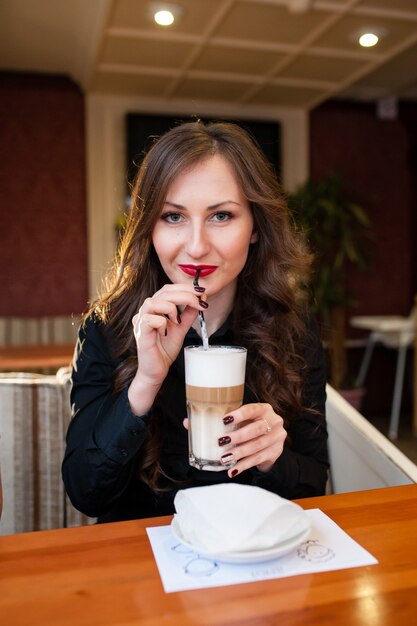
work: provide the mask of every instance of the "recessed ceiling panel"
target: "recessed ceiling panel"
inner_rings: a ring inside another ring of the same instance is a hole
[[[263,88],[251,99],[250,104],[254,104],[280,106],[287,106],[304,107],[306,102],[312,102],[322,94],[321,90],[313,89],[297,88],[293,87],[268,85]]]
[[[163,77],[150,76],[131,74],[123,74],[103,73],[97,72],[93,78],[90,91],[92,92],[125,94],[135,95],[139,94],[143,96],[154,97],[161,97],[164,95],[167,83],[167,79]]]
[[[340,59],[336,62],[331,57],[315,56],[311,56],[306,54],[298,57],[289,65],[276,75],[279,77],[284,77],[299,78],[311,80],[338,81],[344,80],[351,74],[360,68],[362,64],[360,60],[346,59]]]
[[[379,87],[392,90],[394,91],[403,87],[410,87],[417,84],[417,42],[415,45],[392,60],[377,69],[358,82],[358,85],[363,85]]]
[[[257,40],[263,42],[277,42],[283,44],[299,45],[312,29],[319,26],[319,24],[331,14],[321,11],[310,11],[301,15],[290,12],[286,6],[259,2],[252,3],[238,2],[225,17],[216,30],[215,35],[237,39]]]
[[[180,82],[172,96],[176,98],[185,98],[198,101],[205,100],[217,100],[225,102],[229,102],[239,100],[247,89],[247,84],[243,83],[215,80],[205,80],[189,78]]]
[[[260,51],[217,46],[209,46],[204,49],[193,64],[193,69],[213,71],[261,75],[266,72],[279,60],[283,58],[283,54]]]
[[[110,63],[157,67],[179,68],[182,64],[189,53],[193,46],[187,43],[175,42],[167,41],[143,40],[133,38],[107,37],[101,55],[101,62]]]
[[[340,91],[334,96],[336,99],[353,100],[364,102],[375,101],[388,96],[388,94],[385,89],[364,86],[360,86],[356,84],[354,84],[347,88]]]

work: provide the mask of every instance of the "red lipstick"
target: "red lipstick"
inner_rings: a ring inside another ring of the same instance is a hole
[[[219,266],[211,265],[199,265],[183,264],[179,264],[180,269],[186,274],[194,277],[198,269],[199,271],[199,276],[202,277],[208,276],[208,275],[213,273],[217,268]]]

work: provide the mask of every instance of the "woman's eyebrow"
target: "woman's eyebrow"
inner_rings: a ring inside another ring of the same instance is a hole
[[[169,201],[166,200],[164,203],[164,205],[168,205],[174,207],[172,208],[180,209],[184,209],[186,208],[182,205]]]
[[[226,200],[215,204],[208,207],[207,206],[207,210],[212,210],[220,207],[225,204],[234,204],[238,206],[241,206],[239,202],[231,200]]]
[[[239,202],[231,200],[225,200],[209,206],[208,206],[206,210],[208,211],[216,209],[226,204],[234,204],[238,206],[241,206]],[[174,208],[186,210],[186,206],[166,200],[163,205],[168,205]]]

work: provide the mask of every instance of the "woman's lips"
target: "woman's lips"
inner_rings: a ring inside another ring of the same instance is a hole
[[[219,266],[209,265],[189,265],[179,264],[180,269],[186,274],[194,277],[198,269],[199,271],[199,276],[202,277],[208,276],[208,275],[213,273],[217,268]]]

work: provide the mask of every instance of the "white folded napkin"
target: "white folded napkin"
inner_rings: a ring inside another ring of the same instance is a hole
[[[211,486],[191,488],[179,491],[176,495],[174,502],[176,511],[175,520],[185,541],[201,552],[214,554],[268,550],[310,529],[310,522],[305,512],[299,505],[258,487],[235,484],[220,484]]]

